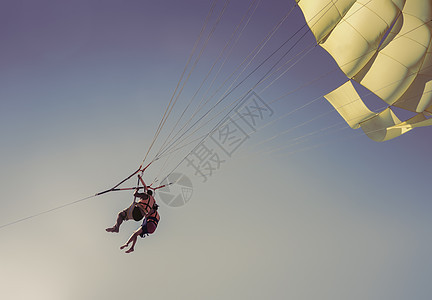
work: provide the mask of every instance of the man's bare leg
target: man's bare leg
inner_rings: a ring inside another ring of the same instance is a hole
[[[116,223],[113,227],[106,228],[107,233],[108,232],[111,232],[118,233],[119,231],[120,226],[124,220],[126,215],[126,212],[123,211],[119,213],[117,218]]]
[[[126,253],[130,253],[134,251],[134,245],[131,245],[133,246],[126,251],[124,252]],[[135,245],[136,241],[136,239],[134,242]]]
[[[142,229],[141,227],[136,231],[134,232],[125,244],[120,247],[120,249],[124,249],[125,248],[132,242],[132,246],[124,253],[130,253],[134,251],[134,248],[137,241],[138,236],[142,233]]]
[[[122,249],[126,248],[129,244],[131,242],[132,242],[132,246],[126,251],[124,252],[126,253],[130,253],[134,251],[134,247],[137,241],[137,237],[139,236],[134,233],[125,245],[121,246],[120,249]]]

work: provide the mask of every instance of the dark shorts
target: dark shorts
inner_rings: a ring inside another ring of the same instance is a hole
[[[156,230],[157,224],[154,222],[150,220],[149,221],[145,220],[144,221],[141,227],[142,229],[142,233],[139,235],[142,237],[147,234],[151,234]]]

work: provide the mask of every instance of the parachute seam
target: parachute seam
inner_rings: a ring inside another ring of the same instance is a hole
[[[336,2],[333,1],[335,0],[330,0],[332,1],[332,5],[336,10],[341,18],[343,18],[342,14],[341,13],[336,5],[336,4],[338,0],[336,0]]]
[[[389,24],[378,14],[366,5],[368,5],[372,2],[370,0],[369,2],[365,4],[361,4],[363,7],[364,8],[366,9],[375,15],[380,19],[388,26],[389,26],[390,28],[391,24]],[[398,17],[395,18],[395,19],[396,20]],[[357,11],[358,12],[360,9]]]
[[[401,62],[396,59],[388,54],[380,52],[378,53],[389,58],[398,63],[402,66],[408,70],[410,69],[410,68],[406,66]],[[415,75],[415,73],[410,73],[412,74],[408,75],[408,77],[412,75]]]
[[[427,50],[429,47],[430,46],[425,46],[417,41],[408,36],[404,36],[405,38],[416,43],[417,44],[421,46]],[[432,39],[429,39],[429,45],[430,43]]]
[[[361,34],[361,32],[356,29],[351,23],[346,20],[342,20],[342,22],[346,22],[355,32],[357,32],[360,37],[365,40],[367,44],[370,44],[368,40]]]
[[[372,45],[363,35],[362,33],[353,26],[349,20],[352,17],[351,16],[354,16],[354,13],[349,17],[347,18],[346,18],[343,16],[342,15],[342,19],[338,24],[345,22],[366,41],[367,44]],[[389,24],[375,12],[368,7],[367,5],[371,3],[371,0],[364,4],[358,4],[362,6],[356,10],[355,13],[357,13],[364,8],[371,12],[384,22],[386,25],[390,27],[392,25],[390,24]],[[381,42],[379,42],[377,48],[373,51],[377,51]]]

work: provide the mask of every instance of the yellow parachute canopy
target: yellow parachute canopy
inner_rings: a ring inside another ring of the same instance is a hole
[[[399,136],[416,127],[432,125],[432,53],[432,0],[296,0],[304,15],[307,23],[315,37],[318,44],[322,47],[333,57],[340,68],[349,79],[346,83],[324,96],[334,107],[353,129],[360,127],[374,141],[385,141]],[[388,104],[390,107],[379,113],[375,113],[369,110],[352,84],[352,79],[368,89]],[[416,113],[412,118],[402,121],[393,113],[392,106]]]

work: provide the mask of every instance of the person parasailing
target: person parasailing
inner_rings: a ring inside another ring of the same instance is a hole
[[[133,219],[133,220],[138,221],[144,219],[142,225],[135,233],[139,232],[136,236],[140,235],[142,238],[146,234],[151,234],[155,231],[157,226],[160,219],[158,211],[157,212],[158,206],[153,196],[153,191],[147,186],[140,176],[138,176],[144,188],[144,193],[140,193],[137,187],[134,193],[134,202],[127,208],[119,212],[117,218],[115,225],[106,229],[107,233],[108,232],[118,233],[120,229],[120,225],[125,221]],[[133,247],[136,242],[136,238],[133,245],[128,253],[133,251]],[[129,241],[124,245],[128,245],[132,240],[133,234]],[[136,198],[139,198],[139,201],[135,201]]]
[[[132,234],[125,244],[120,247],[120,249],[123,249],[129,246],[130,243],[132,243],[131,247],[127,250],[124,252],[129,253],[134,252],[134,248],[137,241],[138,235],[139,237],[143,238],[147,235],[154,233],[156,229],[160,219],[160,216],[157,210],[158,210],[158,206],[155,202],[151,209],[146,215],[141,226]]]

